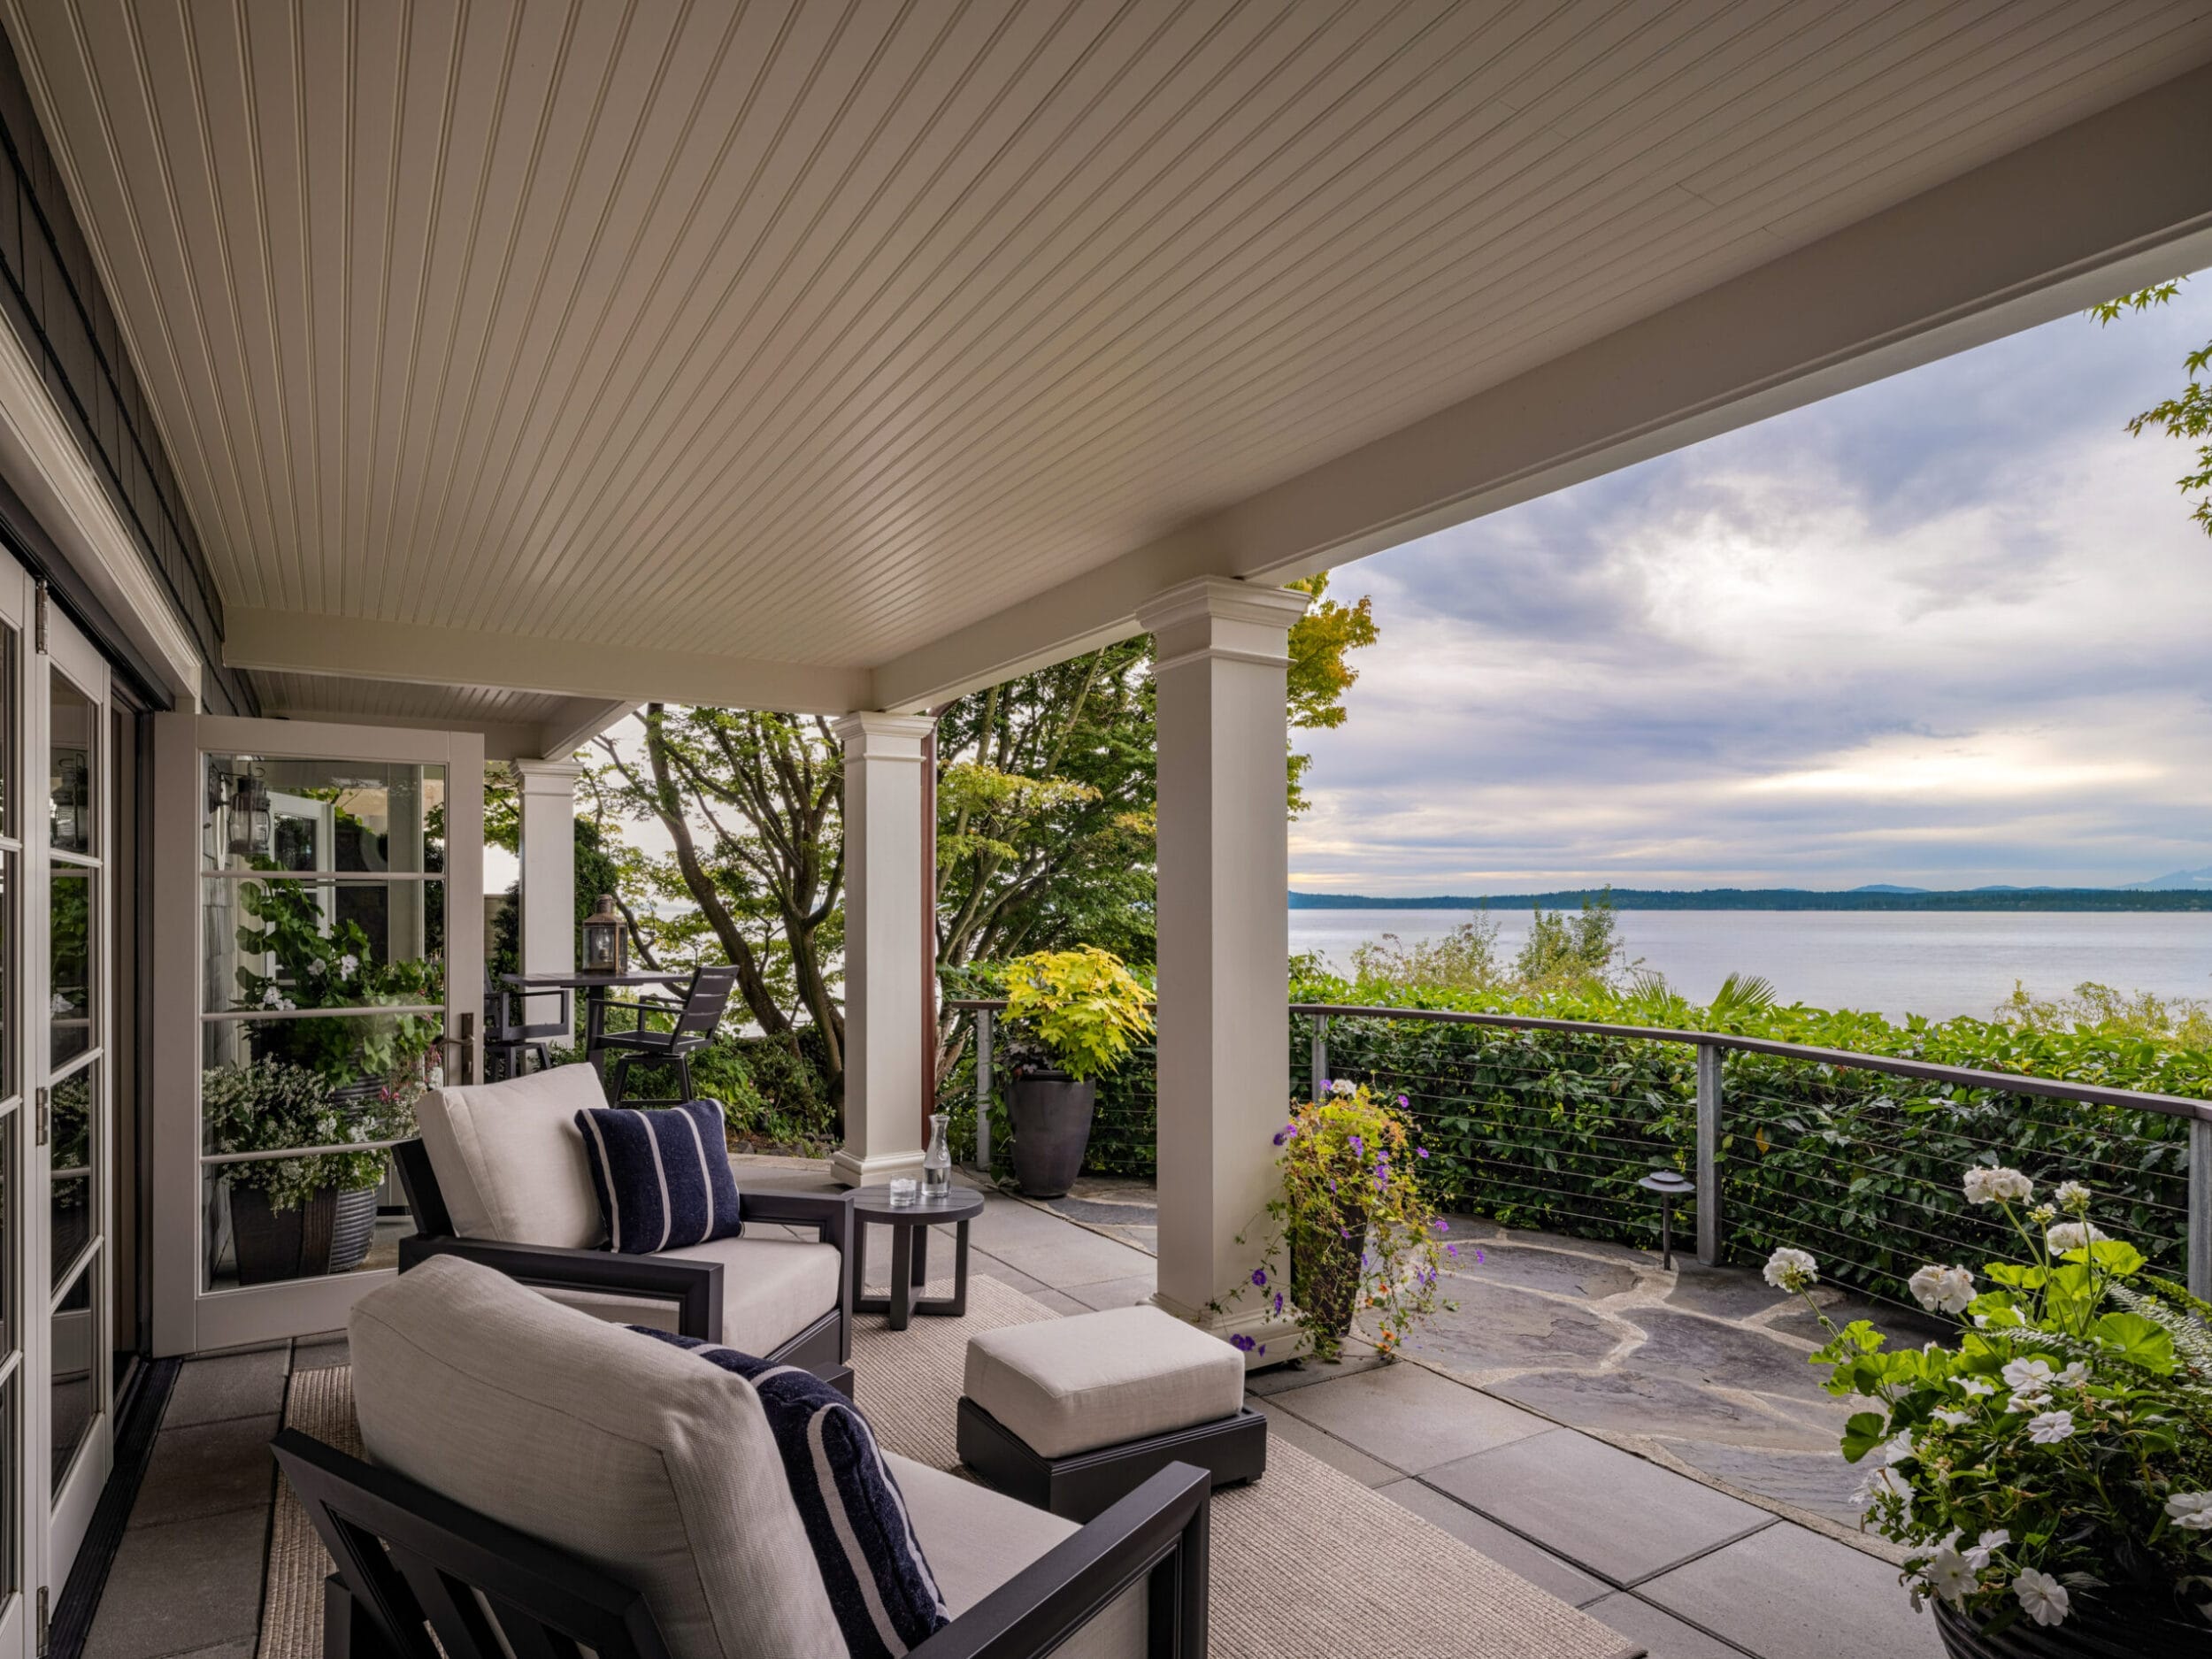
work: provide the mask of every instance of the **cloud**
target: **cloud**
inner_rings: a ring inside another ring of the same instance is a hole
[[[2180,383],[2185,352],[2212,336],[2212,277],[2163,311],[2101,327],[2073,317],[1371,557],[1340,572],[1334,592],[1373,595],[1384,646],[1364,656],[1344,728],[1311,734],[1313,811],[1292,831],[1298,886],[1382,893],[1487,890],[1607,879],[1622,885],[2119,882],[2212,862],[2212,667],[2202,637],[2212,606],[2212,549],[2174,486],[2186,453],[2170,440],[2128,437],[2125,419]]]

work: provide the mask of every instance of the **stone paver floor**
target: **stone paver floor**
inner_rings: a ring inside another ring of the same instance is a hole
[[[1843,1464],[1832,1452],[1834,1406],[1810,1386],[1802,1333],[1776,1327],[1775,1299],[1752,1273],[1664,1272],[1642,1252],[1465,1223],[1455,1233],[1484,1252],[1455,1275],[1459,1310],[1420,1339],[1409,1363],[1381,1366],[1371,1356],[1255,1373],[1248,1395],[1278,1437],[1334,1464],[1534,1583],[1645,1645],[1652,1659],[1830,1659],[1845,1653],[1932,1659],[1942,1651],[1931,1622],[1911,1612],[1892,1568],[1842,1523]],[[265,1450],[290,1370],[345,1362],[342,1335],[195,1360],[183,1368],[86,1649],[91,1659],[246,1659],[255,1648],[273,1472]],[[1142,1301],[1154,1287],[1152,1193],[1138,1182],[1088,1182],[1048,1207],[993,1192],[972,1229],[972,1266],[1066,1315]],[[741,1184],[823,1187],[821,1165],[741,1158]],[[1904,1337],[1903,1320],[1885,1311],[1877,1319]]]

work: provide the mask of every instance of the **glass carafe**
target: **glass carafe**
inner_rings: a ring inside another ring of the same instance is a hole
[[[925,1203],[942,1202],[949,1195],[951,1164],[947,1136],[949,1116],[943,1113],[933,1113],[931,1117],[932,1134],[922,1164],[922,1199]]]

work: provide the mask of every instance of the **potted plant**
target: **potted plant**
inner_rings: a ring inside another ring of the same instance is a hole
[[[250,1285],[350,1271],[365,1255],[373,1229],[376,1192],[383,1179],[385,1155],[380,1149],[245,1161],[224,1166],[239,1282]],[[296,1148],[380,1141],[401,1137],[412,1130],[409,1092],[383,1087],[373,1102],[341,1103],[316,1071],[285,1061],[264,1058],[242,1066],[209,1068],[202,1075],[202,1113],[211,1150],[219,1153],[278,1151]]]
[[[1263,1299],[1267,1321],[1294,1325],[1316,1358],[1334,1362],[1357,1320],[1370,1317],[1378,1350],[1388,1359],[1414,1327],[1440,1310],[1455,1310],[1456,1305],[1440,1295],[1440,1275],[1460,1254],[1424,1189],[1421,1168],[1429,1156],[1403,1111],[1404,1096],[1386,1103],[1365,1087],[1340,1080],[1327,1086],[1322,1099],[1299,1106],[1275,1136],[1282,1192],[1265,1208],[1271,1237],[1261,1262],[1225,1305],[1233,1305],[1256,1294]],[[1258,1357],[1266,1347],[1240,1333],[1232,1342]]]
[[[1094,1113],[1097,1075],[1112,1069],[1153,1026],[1150,989],[1111,954],[1094,946],[1034,953],[1008,964],[1005,1018],[1013,1079],[1011,1089],[1012,1156],[1017,1179],[1024,1194],[1048,1198],[1066,1194],[1080,1172]]]
[[[2027,1264],[1922,1267],[1909,1282],[1921,1305],[1961,1322],[1955,1340],[1895,1353],[1867,1320],[1838,1328],[1815,1307],[1832,1339],[1812,1359],[1831,1368],[1830,1392],[1870,1402],[1846,1427],[1844,1455],[1871,1468],[1862,1491],[1868,1525],[1909,1550],[1902,1577],[1916,1605],[1932,1602],[1946,1649],[1956,1659],[2078,1659],[2212,1655],[2212,1305],[2146,1271],[2142,1253],[2095,1225],[2090,1190],[2070,1179],[2039,1205],[2030,1179],[2015,1170],[1976,1166],[1964,1178],[1968,1200],[1999,1210],[2026,1245]],[[1809,1298],[1818,1265],[1806,1252],[1781,1248],[1766,1265],[1769,1282]]]

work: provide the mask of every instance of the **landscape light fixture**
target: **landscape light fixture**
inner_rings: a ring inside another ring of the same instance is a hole
[[[1661,1169],[1643,1177],[1637,1185],[1658,1195],[1662,1205],[1663,1268],[1671,1271],[1673,1267],[1671,1250],[1671,1208],[1677,1198],[1695,1194],[1695,1183],[1678,1171]]]

